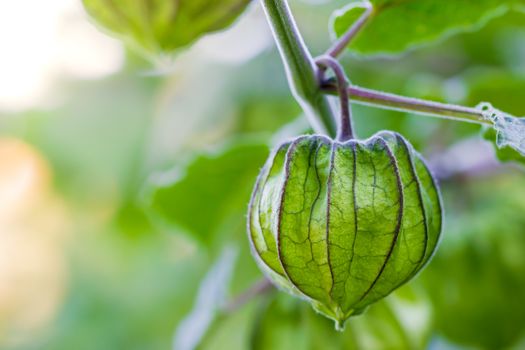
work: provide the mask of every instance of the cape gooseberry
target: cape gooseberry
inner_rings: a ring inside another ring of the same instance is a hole
[[[427,263],[436,249],[442,226],[442,212],[440,194],[435,181],[421,157],[401,135],[383,131],[364,141],[351,139],[343,142],[316,135],[302,136],[281,145],[274,151],[260,173],[250,203],[248,217],[248,230],[253,254],[263,272],[279,288],[309,301],[318,312],[336,321],[336,328],[341,329],[350,316],[360,314],[367,306],[384,297],[415,276]]]

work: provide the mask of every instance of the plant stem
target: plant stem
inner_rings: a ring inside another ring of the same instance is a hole
[[[336,130],[335,118],[327,96],[320,91],[316,65],[301,36],[286,0],[260,0],[265,12],[282,59],[284,64],[289,84],[293,95],[304,111],[315,131],[319,133],[327,134],[332,137],[335,136]]]
[[[422,115],[433,116],[460,121],[482,124],[492,125],[492,122],[486,118],[481,109],[442,103],[413,98],[382,92],[353,85],[348,88],[348,93],[352,101],[362,104],[393,110],[416,113]],[[337,94],[337,86],[332,82],[327,82],[322,85],[322,90],[329,94]]]
[[[373,12],[373,8],[372,4],[368,2],[369,3],[365,3],[366,8],[365,11],[353,25],[349,28],[347,32],[336,41],[333,46],[328,49],[325,54],[334,58],[338,56],[343,52],[350,42],[359,32],[364,26],[370,18]]]
[[[334,73],[336,79],[338,94],[340,101],[340,119],[338,127],[337,140],[343,142],[354,138],[351,112],[348,92],[349,84],[344,70],[338,61],[334,58],[327,55],[319,56],[315,61],[320,68],[319,72],[320,76],[319,82],[323,80],[324,70],[327,68],[331,69]]]

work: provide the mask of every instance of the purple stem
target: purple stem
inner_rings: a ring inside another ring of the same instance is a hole
[[[343,142],[353,138],[353,131],[351,114],[348,89],[349,84],[344,70],[338,61],[334,58],[330,56],[324,55],[315,59],[316,64],[320,67],[319,72],[319,81],[323,81],[326,68],[330,69],[335,73],[337,93],[340,100],[340,120],[337,132],[337,139]]]
[[[481,109],[456,105],[442,103],[407,97],[403,96],[360,87],[352,84],[348,89],[348,94],[351,100],[361,104],[369,105],[386,109],[415,113],[423,115],[433,116],[460,121],[482,124],[492,125],[492,122],[485,117]],[[322,90],[329,94],[338,94],[337,85],[332,82],[328,81],[322,84]]]

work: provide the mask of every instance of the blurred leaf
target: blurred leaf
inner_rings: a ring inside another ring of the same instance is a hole
[[[20,350],[43,349],[55,350],[128,349],[170,349],[174,326],[189,312],[200,282],[210,265],[207,254],[191,253],[191,249],[181,236],[171,235],[144,235],[132,240],[116,231],[109,231],[100,226],[88,227],[94,223],[83,221],[84,225],[76,229],[76,234],[72,238],[75,244],[71,252],[72,258],[67,268],[73,272],[67,282],[67,291],[55,320],[45,332],[31,335],[22,346],[15,348]]]
[[[422,349],[427,348],[431,336],[432,316],[432,310],[426,294],[419,290],[416,283],[412,283],[403,287],[376,305],[371,306],[362,317],[357,317],[349,322],[351,332],[359,345],[357,349]]]
[[[121,232],[125,234],[129,237],[135,237],[143,235],[149,235],[155,232],[155,228],[152,224],[150,219],[144,209],[140,204],[135,202],[135,197],[130,200],[125,200],[115,214],[115,222]]]
[[[184,169],[177,169],[153,180],[153,188],[149,200],[154,218],[160,219],[163,223],[180,228],[190,233],[198,241],[209,246],[216,242],[214,235],[221,232],[227,231],[230,235],[240,230],[244,231],[245,221],[245,215],[251,191],[256,179],[259,169],[264,163],[269,152],[267,144],[256,142],[237,142],[214,154],[204,154],[197,157]]]
[[[297,349],[313,350],[320,349],[418,349],[425,348],[429,341],[430,315],[429,305],[421,295],[413,292],[410,288],[405,286],[396,293],[372,306],[362,315],[354,317],[348,321],[344,332],[339,332],[335,330],[333,322],[315,313],[311,307],[305,303],[282,293],[261,308],[258,322],[253,327],[251,346],[253,350],[264,349],[280,350]]]
[[[253,331],[250,348],[254,350],[267,349],[280,350],[295,349],[310,349],[310,334],[306,332],[305,314],[309,311],[305,305],[281,293],[278,294],[260,309],[257,323],[253,325]],[[324,348],[328,348],[329,344],[325,344]]]
[[[432,0],[407,1],[403,0],[371,0],[374,7],[374,13],[369,22],[350,47],[354,51],[363,54],[395,54],[420,45],[439,39],[444,36],[463,31],[470,31],[485,25],[488,21],[505,13],[514,0],[460,0],[454,1]],[[333,30],[337,36],[342,36],[364,11],[359,1],[335,12],[333,16]]]
[[[202,342],[198,347],[199,350],[241,350],[250,349],[249,345],[249,334],[255,318],[255,305],[252,303],[231,314],[219,316],[212,326],[210,328]]]
[[[249,339],[256,315],[256,307],[262,298],[255,297],[237,309],[218,313],[204,336],[199,344],[198,349],[203,350],[240,350],[249,349]],[[231,298],[225,306],[228,307],[249,290],[254,288],[254,285],[259,284],[261,280],[261,273],[255,263],[248,245],[248,243],[245,239],[240,245],[238,256],[230,285],[230,292]]]
[[[486,101],[504,111],[514,115],[523,115],[525,111],[525,107],[522,101],[525,99],[525,79],[521,76],[515,73],[499,69],[487,68],[474,68],[468,70],[464,77],[464,82],[468,87],[467,95],[465,99],[465,104],[470,105],[476,105],[481,102]]]
[[[482,349],[501,349],[508,348],[521,338],[525,331],[525,305],[522,298],[525,293],[525,237],[524,232],[525,218],[522,214],[525,210],[525,177],[518,171],[513,177],[509,174],[498,177],[482,178],[453,186],[445,192],[448,210],[448,224],[442,244],[432,263],[421,277],[435,307],[436,330],[452,341]]]
[[[218,310],[226,301],[228,287],[231,279],[236,258],[236,252],[234,248],[230,247],[226,247],[218,259],[208,272],[201,283],[198,292],[194,307],[190,314],[180,323],[177,329],[174,340],[174,350],[192,350],[198,345],[212,322]]]
[[[205,34],[223,29],[230,25],[244,10],[250,0],[219,0],[215,1],[197,0],[182,0],[178,1],[158,0],[143,1],[139,0],[83,0],[84,5],[92,17],[100,24],[111,32],[135,44],[149,52],[158,53],[168,53],[192,43]]]
[[[277,131],[282,127],[287,125],[294,120],[293,118],[301,113],[300,108],[290,96],[268,97],[267,93],[262,96],[257,96],[254,98],[247,98],[246,101],[240,101],[240,106],[241,110],[239,114],[241,117],[237,126],[237,132],[254,132],[258,133],[267,132],[271,133]],[[302,115],[300,119],[305,119]]]
[[[524,91],[525,87],[525,80],[518,75],[505,71],[483,68],[469,70],[465,77],[465,82],[468,82],[469,89],[466,98],[466,103],[473,105],[486,101],[477,106],[483,106],[484,111],[494,124],[494,128],[484,128],[482,132],[484,138],[494,144],[496,154],[501,161],[512,161],[520,163],[525,163],[525,122],[525,118],[517,118],[507,113],[511,113],[522,116],[524,109],[522,102],[525,97]],[[493,104],[498,106],[501,110],[494,108]]]
[[[135,195],[137,184],[143,183],[144,170],[142,163],[152,121],[151,115],[152,103],[158,80],[154,79],[145,80],[123,74],[106,79],[82,84],[72,84],[65,87],[70,94],[60,106],[28,114],[23,120],[13,119],[27,126],[21,129],[20,136],[40,149],[52,163],[57,185],[61,191],[77,203],[98,203],[107,207]],[[127,101],[121,103],[115,101]]]

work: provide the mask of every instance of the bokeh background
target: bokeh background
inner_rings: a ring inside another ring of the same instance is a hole
[[[268,292],[235,309],[223,307],[262,277],[250,256],[244,229],[244,213],[255,177],[267,154],[269,145],[309,129],[291,95],[261,9],[256,4],[227,31],[204,37],[188,49],[174,55],[147,60],[98,29],[86,15],[79,0],[21,0],[0,2],[0,349],[251,349],[525,349],[525,173],[519,166],[498,164],[491,145],[480,138],[480,127],[354,105],[358,135],[365,138],[383,128],[402,132],[427,158],[441,182],[446,209],[446,225],[440,248],[431,264],[416,279],[384,301],[372,306],[367,314],[350,320],[345,333],[336,333],[331,323],[310,311],[309,306],[280,293]],[[346,54],[342,60],[353,83],[411,96],[467,105],[489,100],[498,108],[519,116],[525,113],[525,28],[522,15],[510,13],[495,19],[477,31],[455,35],[397,57],[365,59]],[[328,17],[344,1],[320,2],[290,1],[305,38],[314,53],[321,53],[329,42]]]

